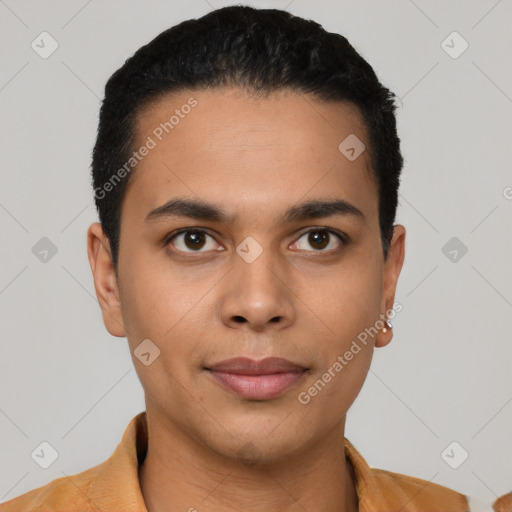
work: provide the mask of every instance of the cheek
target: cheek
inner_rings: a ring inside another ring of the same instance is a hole
[[[120,281],[120,295],[122,306],[123,318],[128,334],[133,340],[149,338],[162,341],[167,338],[174,325],[194,306],[195,293],[193,288],[185,287],[178,273],[171,274],[168,267],[161,259],[146,259],[143,254],[138,254],[134,250],[128,263],[119,269]],[[125,250],[130,251],[129,246]]]
[[[347,412],[360,392],[368,373],[372,358],[373,350],[370,344],[354,347],[350,343],[339,350],[334,350],[325,366],[317,370],[299,391],[296,397],[301,406],[306,419],[313,423],[321,422],[320,430],[337,422]]]
[[[128,340],[134,362],[146,374],[146,368],[153,373],[157,370],[161,373],[164,369],[177,375],[184,374],[185,367],[184,360],[193,365],[199,366],[197,345],[211,326],[207,312],[214,310],[214,306],[203,299],[206,292],[201,286],[192,287],[183,282],[181,277],[175,274],[165,273],[159,269],[145,265],[140,271],[134,261],[130,267],[130,271],[124,273],[120,291],[124,324],[126,328]],[[143,341],[149,339],[159,349],[158,366],[143,366],[136,358],[136,350]],[[150,375],[142,375],[141,380],[151,379]]]
[[[379,316],[382,286],[381,277],[377,269],[367,265],[354,264],[346,266],[341,272],[334,272],[328,279],[324,279],[323,286],[319,290],[316,309],[324,322],[337,337],[342,337],[342,341],[356,336],[361,331],[375,323]]]

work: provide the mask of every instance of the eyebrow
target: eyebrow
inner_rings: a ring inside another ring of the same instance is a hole
[[[218,205],[199,200],[194,200],[183,198],[175,198],[152,210],[146,215],[145,222],[149,222],[174,217],[186,217],[194,219],[226,223],[232,223],[235,217],[227,213],[223,208]],[[308,220],[333,216],[337,215],[354,217],[362,220],[366,220],[362,211],[352,204],[342,199],[332,200],[319,200],[312,200],[293,206],[286,211],[281,219],[282,223],[290,223],[296,221]]]

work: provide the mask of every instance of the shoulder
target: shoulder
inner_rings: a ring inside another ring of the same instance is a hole
[[[466,495],[427,480],[380,469],[372,469],[375,479],[384,495],[392,496],[392,505],[400,510],[415,512],[430,510],[440,512],[512,512],[512,492],[491,501],[487,501]]]
[[[512,492],[497,499],[493,502],[476,499],[428,480],[423,479],[387,470],[371,467],[351,442],[345,436],[344,441],[345,454],[353,473],[359,499],[361,511],[387,510],[385,512],[423,512],[427,511],[446,512],[512,512]]]
[[[402,474],[380,469],[372,469],[377,488],[390,503],[390,506],[397,507],[397,511],[402,507],[406,510],[416,511],[425,510],[435,510],[441,512],[468,512],[468,504],[467,497],[463,494],[430,481]]]
[[[147,447],[147,427],[145,421],[145,412],[141,412],[134,417],[126,428],[121,441],[109,458],[97,465],[78,473],[58,478],[41,487],[32,490],[3,503],[0,503],[0,512],[79,512],[93,512],[115,510],[144,510],[142,495],[140,491],[138,477],[138,452],[142,454]]]
[[[498,498],[493,504],[493,508],[494,512],[512,512],[512,491]]]
[[[435,510],[439,512],[468,512],[467,499],[463,494],[426,480],[403,474],[382,469],[370,467],[366,461],[352,443],[345,436],[345,454],[354,471],[356,484],[361,510],[373,510],[380,509],[388,511],[418,512],[428,510]]]
[[[91,468],[81,473],[56,479],[43,486],[34,489],[0,504],[0,512],[48,512],[59,511],[63,510],[63,506],[70,511],[78,510],[85,512],[93,511],[97,512],[97,509],[91,501],[87,498],[91,485],[94,481],[95,468]]]

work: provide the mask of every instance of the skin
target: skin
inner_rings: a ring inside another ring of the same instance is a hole
[[[370,148],[365,126],[356,107],[343,102],[329,103],[286,90],[259,100],[234,87],[204,91],[183,91],[166,96],[144,110],[137,123],[138,149],[154,129],[192,96],[199,104],[140,162],[134,172],[122,206],[118,280],[113,269],[109,244],[98,222],[88,229],[88,254],[106,329],[114,336],[127,337],[136,370],[144,389],[150,441],[147,456],[139,471],[142,492],[149,512],[198,510],[219,511],[356,511],[357,499],[354,476],[343,452],[346,414],[365,381],[375,347],[385,347],[392,339],[392,330],[378,332],[334,379],[305,406],[297,398],[299,392],[308,390],[364,330],[392,308],[405,250],[405,227],[396,224],[387,260],[383,258],[378,219],[378,195],[367,150],[351,162],[337,148],[349,134],[354,134]],[[310,369],[301,380],[278,397],[260,401],[244,399],[216,383],[203,367],[236,356],[283,357]],[[205,200],[219,205],[237,217],[229,223],[173,217],[145,223],[147,213],[176,197]],[[362,211],[365,219],[340,215],[283,224],[280,217],[287,208],[310,199],[344,199]],[[198,250],[181,235],[164,245],[167,236],[184,227],[208,229]],[[336,229],[350,237],[346,245],[333,234],[321,248],[306,233],[311,227]],[[247,236],[253,237],[264,251],[253,263],[247,263],[235,250]],[[147,338],[160,349],[160,356],[146,367],[132,352]]]

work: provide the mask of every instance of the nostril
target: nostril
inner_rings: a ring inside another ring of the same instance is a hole
[[[235,316],[234,319],[236,322],[241,323],[242,323],[246,322],[245,318],[241,316]]]

